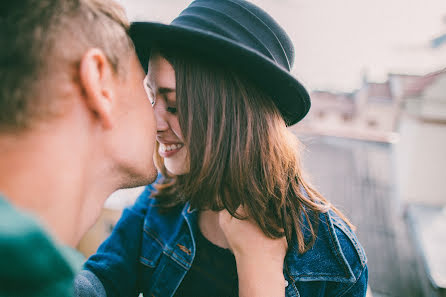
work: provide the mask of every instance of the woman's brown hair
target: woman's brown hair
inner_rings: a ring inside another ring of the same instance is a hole
[[[185,144],[189,151],[190,171],[186,175],[172,176],[164,168],[162,158],[157,154],[157,164],[165,178],[157,187],[157,191],[154,195],[163,207],[168,208],[189,201],[192,208],[203,210],[209,209],[215,211],[226,209],[236,218],[245,219],[235,212],[242,205],[247,216],[254,220],[268,237],[275,238],[286,236],[289,246],[293,237],[297,240],[299,253],[303,253],[311,247],[316,238],[320,214],[332,209],[351,226],[347,219],[304,179],[304,174],[300,161],[300,144],[295,136],[288,129],[277,108],[270,97],[236,71],[215,62],[189,53],[172,50],[156,50],[174,67],[176,79],[176,95],[179,121]]]

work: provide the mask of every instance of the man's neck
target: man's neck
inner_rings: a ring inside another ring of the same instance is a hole
[[[35,133],[25,137],[19,137],[13,136],[0,138],[0,190],[14,206],[36,215],[53,237],[62,244],[74,246],[78,243],[83,232],[91,226],[101,209],[103,202],[114,189],[110,186],[96,180],[97,176],[88,172],[89,151],[81,146],[82,140],[60,134]],[[83,135],[78,133],[69,135]]]

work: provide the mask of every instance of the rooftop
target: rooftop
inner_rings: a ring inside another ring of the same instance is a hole
[[[417,78],[410,84],[408,84],[403,95],[404,99],[405,98],[420,96],[425,90],[428,87],[434,82],[436,81],[436,79],[442,75],[446,75],[446,68]]]

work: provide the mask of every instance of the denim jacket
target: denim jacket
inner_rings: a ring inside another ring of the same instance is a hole
[[[84,265],[84,270],[75,280],[76,296],[109,296],[137,296],[140,292],[146,297],[166,297],[173,296],[193,262],[196,249],[195,238],[198,226],[197,222],[198,212],[190,209],[189,204],[178,206],[166,212],[160,212],[156,199],[150,198],[153,188],[150,184],[143,192],[132,207],[124,210],[123,214],[109,238],[101,245],[96,253]],[[321,214],[318,235],[314,245],[307,253],[299,254],[295,245],[290,247],[284,262],[284,276],[287,282],[286,297],[307,296],[366,296],[368,274],[365,254],[355,235],[343,221],[333,212]]]

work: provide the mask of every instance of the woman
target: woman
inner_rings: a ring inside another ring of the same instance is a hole
[[[367,284],[367,270],[365,254],[352,231],[349,221],[306,181],[299,159],[299,144],[286,127],[300,121],[308,111],[310,106],[308,94],[298,81],[289,74],[293,60],[293,46],[283,29],[266,13],[251,3],[241,0],[196,0],[169,25],[153,23],[134,23],[130,32],[142,65],[149,65],[145,84],[157,116],[158,144],[157,164],[162,174],[155,185],[147,187],[132,209],[126,211],[110,237],[88,261],[82,276],[109,296],[127,296],[141,292],[146,296],[302,296],[365,296]],[[283,243],[285,236],[288,247],[285,257]]]

